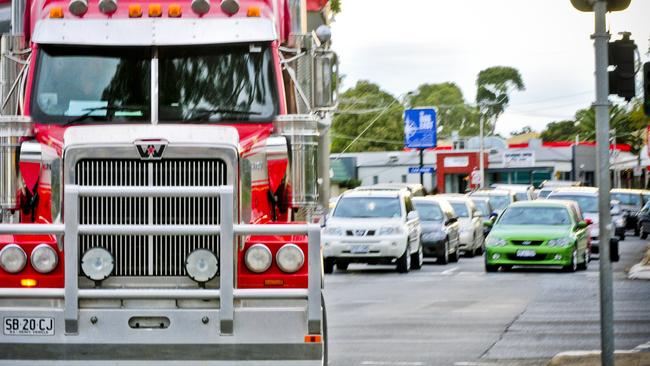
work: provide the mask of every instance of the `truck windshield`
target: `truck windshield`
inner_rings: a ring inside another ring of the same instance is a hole
[[[186,47],[158,47],[158,114],[160,123],[210,123],[222,121],[272,121],[278,111],[278,99],[271,50],[267,45],[246,45]],[[120,123],[131,121],[151,122],[151,84],[153,48],[98,47],[90,48],[51,46],[44,45],[39,55],[31,112],[34,119],[42,123],[101,123],[105,121]]]

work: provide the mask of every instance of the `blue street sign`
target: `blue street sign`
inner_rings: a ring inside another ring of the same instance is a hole
[[[437,127],[437,115],[436,110],[432,108],[426,109],[415,109],[405,110],[404,115],[405,146],[408,148],[429,148],[436,147],[437,141],[436,131]]]
[[[422,174],[420,173],[427,174],[433,174],[435,171],[436,170],[432,167],[409,167],[408,169],[408,173],[411,174]]]

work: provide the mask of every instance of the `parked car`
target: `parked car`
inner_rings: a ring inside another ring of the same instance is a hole
[[[530,185],[522,184],[500,184],[492,184],[492,188],[496,189],[500,189],[509,190],[515,193],[516,202],[517,201],[534,200],[536,197],[534,191],[534,186]]]
[[[640,234],[640,228],[638,224],[637,216],[643,207],[645,202],[644,203],[643,195],[644,191],[636,189],[613,189],[610,191],[611,199],[619,201],[622,209],[627,213],[627,229],[634,229],[634,235],[637,236]]]
[[[640,238],[646,240],[650,232],[650,201],[648,201],[641,210],[638,215],[638,225],[640,233]]]
[[[473,202],[469,197],[465,195],[444,194],[435,196],[446,200],[451,204],[460,224],[460,249],[467,257],[472,257],[483,253],[483,221]]]
[[[352,190],[341,195],[331,215],[326,222],[322,235],[324,266],[325,273],[332,273],[335,264],[338,270],[346,270],[349,263],[355,262],[377,264],[395,264],[398,272],[405,273],[412,269],[420,269],[423,261],[423,252],[421,244],[421,226],[419,216],[413,205],[410,194],[407,190],[387,191],[360,191]]]
[[[589,228],[591,244],[591,249],[593,253],[598,253],[600,246],[599,218],[598,195],[598,188],[590,187],[565,187],[555,189],[548,197],[548,199],[570,200],[575,201],[578,205],[582,215]],[[624,229],[623,233],[612,231],[611,236],[617,235],[622,236],[624,241]]]
[[[449,202],[435,196],[430,196],[426,197],[417,197],[412,200],[419,214],[422,228],[422,235],[421,239],[424,255],[426,257],[434,257],[438,259],[436,263],[445,264],[458,261],[460,249],[460,226],[458,222],[458,218]]]
[[[492,224],[498,215],[494,209],[493,209],[491,204],[488,198],[486,197],[470,196],[470,198],[474,203],[477,210],[481,216],[483,223],[490,221]],[[483,226],[484,237],[486,237],[490,230],[490,227],[486,225]]]
[[[426,195],[424,186],[418,183],[381,183],[377,184],[368,186],[361,186],[354,189],[357,190],[400,190],[405,189],[409,191],[414,197],[421,197]]]
[[[516,201],[515,195],[512,191],[508,190],[498,189],[482,189],[470,193],[470,197],[487,197],[496,213],[499,214],[505,210],[509,205]]]
[[[590,253],[587,223],[583,220],[578,205],[572,201],[549,200],[544,200],[517,202],[508,207],[495,223],[490,234],[486,240],[485,268],[486,272],[495,272],[501,267],[509,269],[516,265],[538,265],[561,266],[563,270],[572,272],[578,269],[586,269],[590,259]]]

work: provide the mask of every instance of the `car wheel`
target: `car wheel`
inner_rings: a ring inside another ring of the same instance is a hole
[[[349,263],[350,262],[338,261],[337,260],[336,265],[337,269],[342,271],[346,271],[348,269]]]
[[[641,231],[640,236],[641,239],[644,240],[648,238],[648,233],[644,232],[646,231]],[[624,237],[621,239],[619,240],[624,240]]]
[[[626,240],[625,239],[625,234],[623,234],[619,236],[619,240],[622,241]],[[642,231],[641,233],[641,237],[643,240],[643,235],[646,235],[647,238],[647,234],[644,234]]]
[[[634,232],[634,236],[639,236],[640,234],[640,230],[638,226],[636,228],[635,226]]]
[[[444,244],[443,253],[442,255],[437,257],[437,262],[435,263],[443,265],[449,263],[449,243],[447,239]]]
[[[397,264],[396,268],[399,273],[408,273],[410,269],[411,263],[410,247],[408,244],[403,255],[397,259]]]
[[[329,274],[333,273],[334,267],[334,259],[332,258],[325,258],[323,262],[324,269],[324,273]]]
[[[491,265],[486,263],[485,266],[485,271],[490,273],[492,272],[496,272],[498,271],[499,267],[498,265]]]
[[[584,254],[583,263],[578,264],[577,267],[578,269],[583,270],[587,270],[590,259],[590,252],[589,248],[586,248],[584,252]]]
[[[452,262],[458,262],[459,258],[459,250],[458,245],[457,245],[454,251],[454,253],[449,255],[449,261]]]
[[[577,269],[577,249],[574,249],[572,255],[571,259],[571,263],[569,265],[565,266],[562,268],[564,272],[575,272]]]
[[[411,255],[411,265],[412,269],[417,270],[421,269],[422,267],[424,258],[422,246],[420,244],[418,251],[415,253]]]

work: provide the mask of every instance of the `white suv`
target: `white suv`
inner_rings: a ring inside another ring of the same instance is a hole
[[[405,273],[412,269],[420,269],[423,261],[423,252],[420,239],[421,229],[419,216],[413,205],[410,194],[407,190],[391,191],[370,190],[348,191],[340,197],[331,215],[327,220],[322,234],[324,269],[326,273],[332,273],[335,263],[339,270],[346,270],[349,263],[396,264],[398,272]]]

